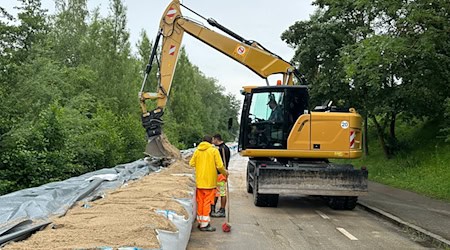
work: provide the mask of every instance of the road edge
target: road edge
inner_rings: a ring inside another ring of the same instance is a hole
[[[404,229],[410,230],[419,236],[432,245],[439,248],[450,249],[450,241],[441,236],[434,233],[428,231],[418,226],[412,224],[403,220],[396,216],[380,209],[370,206],[363,202],[359,201],[357,203],[358,207],[359,207],[396,225]]]

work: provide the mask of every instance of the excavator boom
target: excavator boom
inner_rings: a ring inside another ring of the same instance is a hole
[[[161,118],[163,114],[171,88],[173,78],[184,33],[187,33],[212,47],[245,66],[261,77],[265,79],[274,74],[283,74],[283,85],[292,85],[294,76],[298,74],[294,67],[288,62],[276,55],[272,53],[256,42],[247,40],[221,25],[211,18],[207,19],[208,23],[229,35],[230,36],[223,35],[208,28],[200,23],[184,17],[181,13],[181,5],[179,0],[174,0],[168,6],[164,12],[160,22],[159,29],[146,71],[143,83],[139,94],[143,125],[146,130],[147,136],[149,141],[147,146],[146,153],[153,156],[165,156],[164,147],[160,142],[161,128],[163,123]],[[160,59],[159,77],[157,91],[153,93],[144,92],[144,87],[154,59],[156,57],[158,45],[160,40],[162,40]],[[156,108],[150,111],[147,110],[146,99],[156,100]]]

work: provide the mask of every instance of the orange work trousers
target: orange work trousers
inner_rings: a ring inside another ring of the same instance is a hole
[[[201,189],[197,188],[196,191],[197,213],[197,220],[200,225],[200,227],[205,227],[210,223],[210,219],[211,205],[215,204],[214,203],[214,200],[216,189]]]

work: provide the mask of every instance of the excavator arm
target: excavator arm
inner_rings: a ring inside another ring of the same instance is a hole
[[[274,74],[283,74],[282,85],[292,85],[294,76],[299,75],[296,69],[288,62],[266,49],[256,42],[247,40],[221,25],[211,18],[206,21],[211,25],[218,28],[229,36],[223,35],[208,28],[197,22],[182,16],[180,7],[181,7],[179,0],[173,0],[165,10],[161,19],[159,29],[146,70],[143,83],[139,94],[143,125],[146,130],[149,141],[146,151],[149,155],[156,156],[164,156],[163,148],[160,144],[160,138],[162,122],[162,116],[169,96],[173,78],[184,33],[187,33],[212,47],[247,67],[261,77],[267,81],[268,77]],[[158,46],[162,37],[162,42],[158,75],[158,83],[157,92],[154,93],[144,92],[144,86],[151,69],[153,61],[157,56]],[[156,108],[150,111],[147,110],[146,99],[156,100]]]

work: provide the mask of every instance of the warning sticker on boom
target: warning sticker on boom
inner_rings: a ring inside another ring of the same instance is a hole
[[[172,7],[168,10],[167,15],[167,17],[172,18],[174,17],[177,12],[177,10]]]
[[[238,45],[235,50],[235,54],[238,56],[243,57],[245,57],[246,54],[248,50],[247,50],[245,46],[241,45]]]

